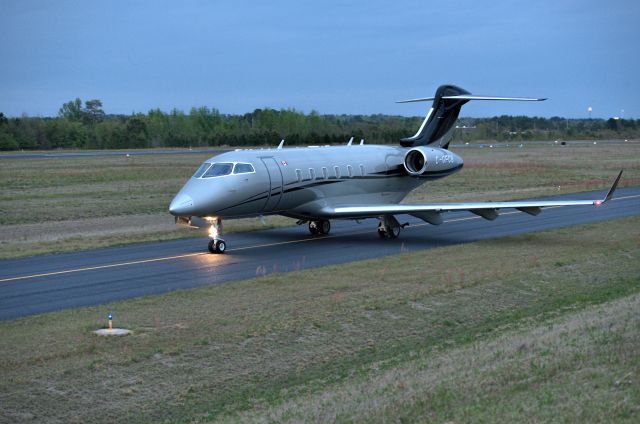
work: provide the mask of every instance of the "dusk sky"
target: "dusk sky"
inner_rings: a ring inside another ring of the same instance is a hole
[[[0,7],[0,111],[9,116],[56,116],[61,104],[75,98],[102,100],[105,113],[145,112],[156,107],[166,111],[176,108],[186,111],[195,106],[215,107],[223,113],[246,113],[258,108],[293,108],[307,112],[315,110],[323,114],[375,114],[422,115],[428,106],[421,104],[398,105],[394,100],[430,96],[440,84],[453,83],[475,94],[550,97],[543,103],[478,102],[464,107],[462,116],[525,115],[588,118],[587,107],[593,106],[593,117],[640,118],[640,2],[636,1],[403,1],[178,1],[64,1],[2,0]]]

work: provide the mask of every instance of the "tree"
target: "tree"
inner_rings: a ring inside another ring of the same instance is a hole
[[[87,133],[81,123],[72,121],[65,119],[59,119],[55,120],[47,121],[47,136],[52,148],[82,148],[86,147],[87,139]]]
[[[103,120],[105,116],[105,113],[102,108],[102,102],[98,99],[94,99],[85,101],[85,108],[82,107],[82,102],[80,98],[76,98],[76,99],[63,104],[58,113],[60,117],[65,118],[70,121],[77,122],[81,122],[88,125],[93,125]]]
[[[97,99],[93,99],[85,101],[85,107],[83,111],[83,116],[86,121],[92,125],[103,120],[105,113],[102,109],[102,102]]]
[[[0,128],[0,151],[17,150],[19,146],[12,134],[11,134],[3,128]]]
[[[148,134],[147,125],[144,119],[144,115],[135,115],[127,120],[126,129],[126,136],[128,143],[128,148],[143,148],[148,147]]]
[[[81,121],[83,117],[82,102],[79,97],[74,100],[64,103],[62,107],[59,110],[58,114],[62,117],[67,119],[71,121]]]
[[[11,132],[18,143],[20,149],[33,149],[37,148],[44,149],[49,149],[51,146],[47,134],[46,122],[41,118],[32,118],[24,115],[19,118],[13,118],[10,122]]]

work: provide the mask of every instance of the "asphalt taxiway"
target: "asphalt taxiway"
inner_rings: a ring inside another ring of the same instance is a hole
[[[292,227],[227,235],[228,251],[223,256],[206,253],[207,238],[201,238],[126,246],[65,254],[40,256],[0,261],[0,319],[9,319],[69,308],[101,304],[124,299],[250,278],[277,272],[286,272],[385,256],[393,254],[490,239],[630,216],[640,214],[640,187],[618,189],[613,200],[598,207],[590,206],[546,208],[537,218],[511,209],[500,210],[500,218],[490,222],[467,212],[446,214],[444,225],[432,226],[410,217],[399,221],[411,223],[396,240],[379,239],[376,232],[377,221],[333,221],[331,235],[312,238],[305,227]],[[604,191],[555,197],[568,198],[598,199],[604,196]]]

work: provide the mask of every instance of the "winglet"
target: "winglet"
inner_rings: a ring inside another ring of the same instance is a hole
[[[620,179],[623,172],[623,170],[621,170],[618,175],[616,179],[609,190],[605,198],[603,199],[601,203],[607,202],[607,201],[611,200],[612,197],[616,189]]]
[[[282,149],[285,141],[285,139],[282,139],[277,148],[278,149]]]

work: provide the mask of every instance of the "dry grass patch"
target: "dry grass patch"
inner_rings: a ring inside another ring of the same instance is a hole
[[[634,295],[532,325],[525,325],[517,331],[509,331],[453,349],[438,348],[430,352],[415,352],[412,359],[385,371],[374,369],[363,376],[330,386],[310,395],[296,397],[264,409],[256,409],[236,415],[220,416],[215,422],[532,422],[636,422],[640,416],[640,357],[636,354],[640,348],[640,295]]]
[[[134,422],[183,421],[254,417],[258,419],[307,417],[304,404],[294,415],[286,415],[285,401],[308,399],[310,407],[325,396],[397,368],[400,372],[418,358],[439,358],[463,348],[506,334],[518,333],[593,304],[598,304],[639,292],[640,217],[413,253],[333,267],[269,276],[248,281],[120,302],[107,306],[86,308],[1,322],[0,371],[4,377],[0,385],[1,420],[16,421],[17,417],[30,416],[40,421],[69,421],[74,417],[83,422],[128,421]],[[430,417],[449,417],[456,405],[477,406],[480,415],[496,397],[474,397],[476,384],[483,388],[485,374],[478,373],[478,382],[469,382],[470,400],[451,398],[445,384],[440,403],[428,401]],[[116,339],[97,338],[90,331],[103,325],[106,311],[114,311],[118,324],[133,329],[134,335]],[[372,418],[355,397],[345,408],[356,414],[337,417],[345,421]],[[540,377],[537,384],[517,386],[530,403],[540,393],[537,389],[547,378]],[[398,403],[391,398],[381,411],[389,418],[414,402]],[[518,366],[511,375],[519,382],[527,379]],[[627,365],[612,369],[624,376]],[[323,415],[333,410],[329,399]],[[422,414],[411,412],[409,420]],[[425,407],[415,402],[417,412]]]

